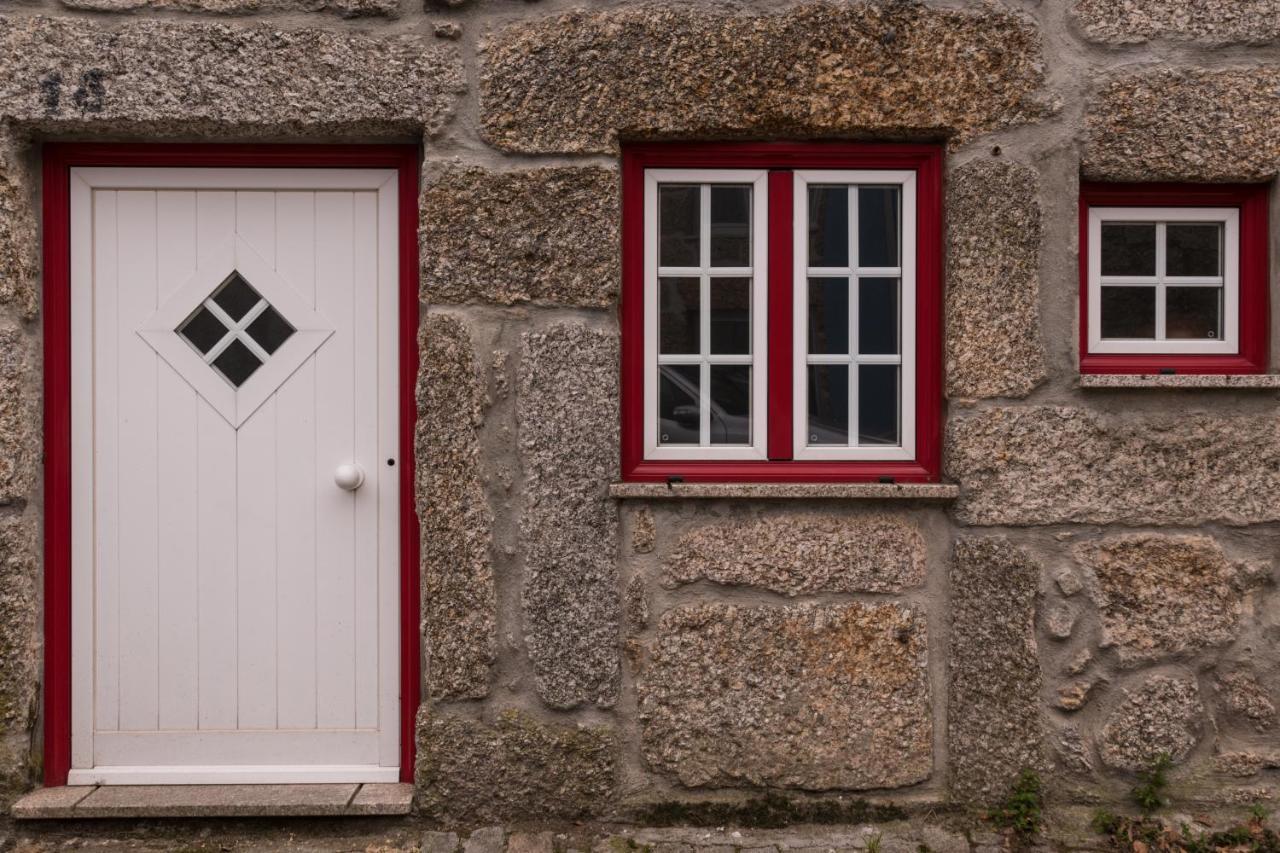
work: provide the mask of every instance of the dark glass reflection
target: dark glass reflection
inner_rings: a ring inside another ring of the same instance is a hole
[[[859,370],[858,393],[859,419],[858,435],[859,445],[896,445],[900,443],[899,432],[900,408],[898,386],[899,367],[895,365],[860,365]]]
[[[750,186],[714,185],[710,188],[710,261],[711,266],[725,266],[746,267],[751,265],[751,235],[750,230],[751,190]]]
[[[686,277],[672,277],[659,279],[659,352],[663,354],[695,354],[700,352],[700,282],[698,278]]]
[[[712,277],[710,281],[710,352],[714,354],[749,354],[751,350],[751,279],[739,277]]]
[[[700,444],[700,368],[696,365],[667,365],[659,368],[658,433],[660,445]]]
[[[809,253],[808,265],[812,267],[847,267],[849,263],[849,223],[848,188],[843,186],[811,186],[808,191]]]
[[[1222,338],[1222,289],[1215,287],[1169,287],[1166,291],[1166,339],[1210,340]]]
[[[201,354],[207,354],[226,334],[229,330],[212,312],[203,306],[179,328],[179,334],[189,341]]]
[[[849,336],[849,284],[846,278],[810,278],[808,284],[808,351],[812,354],[848,354],[850,345]]]
[[[849,432],[849,367],[845,365],[809,365],[808,370],[808,409],[807,442],[811,445],[847,445]]]
[[[859,265],[863,267],[888,267],[899,266],[899,256],[900,188],[864,186],[858,189],[858,221]]]
[[[295,330],[274,308],[268,305],[263,312],[250,323],[246,330],[247,334],[264,350],[269,354],[273,354],[288,338],[292,336]]]
[[[700,223],[700,187],[696,185],[661,185],[658,189],[659,264],[663,266],[695,267],[700,265],[699,245]]]
[[[711,365],[710,370],[710,443],[715,444],[728,444],[745,445],[751,442],[750,412],[751,408],[751,367],[747,365]]]
[[[899,349],[898,279],[890,278],[862,278],[859,283],[859,351],[863,354],[897,354]]]
[[[1153,339],[1155,335],[1155,308],[1156,292],[1154,287],[1102,287],[1100,308],[1101,318],[1101,337],[1108,339]]]
[[[1155,223],[1102,223],[1101,230],[1101,274],[1105,276],[1155,276],[1156,270]]]
[[[236,338],[212,362],[213,366],[227,378],[234,386],[239,387],[263,364],[240,340]]]
[[[261,298],[241,275],[237,272],[232,274],[214,295],[213,301],[235,321],[239,321],[250,310],[257,305]]]
[[[1166,227],[1166,276],[1221,276],[1221,256],[1222,226],[1216,223],[1168,223]]]

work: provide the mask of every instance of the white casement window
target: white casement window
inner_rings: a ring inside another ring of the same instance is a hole
[[[916,179],[914,171],[810,171],[795,171],[794,176],[793,442],[795,460],[910,460],[915,456],[916,308]]]
[[[1089,349],[1090,353],[1229,354],[1239,351],[1239,210],[1225,208],[1090,207],[1088,222],[1087,296]]]
[[[762,460],[766,458],[767,278],[767,172],[762,170],[657,170],[644,173],[644,298],[645,302],[644,439],[646,458],[660,460]]]

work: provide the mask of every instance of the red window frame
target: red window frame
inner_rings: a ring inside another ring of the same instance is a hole
[[[811,143],[647,143],[623,145],[622,154],[621,433],[621,469],[624,480],[658,482],[676,478],[689,482],[937,482],[940,478],[942,433],[942,146],[929,144]],[[651,168],[680,169],[752,168],[769,170],[767,302],[768,302],[768,461],[657,461],[644,459],[644,173]],[[792,459],[793,169],[912,170],[917,174],[916,455],[912,461],[796,461]]]
[[[44,600],[43,782],[46,787],[66,786],[71,762],[71,592],[71,486],[70,171],[71,166],[342,168],[389,168],[398,171],[399,397],[400,609],[400,781],[413,782],[416,747],[415,723],[421,691],[419,576],[420,531],[415,505],[413,436],[417,415],[415,392],[418,368],[418,236],[419,148],[415,145],[170,144],[49,143],[43,147],[43,198],[44,524]]]
[[[1085,183],[1081,185],[1079,196],[1079,371],[1088,374],[1241,374],[1266,372],[1269,341],[1269,279],[1268,184],[1203,185],[1170,183]],[[1212,207],[1237,208],[1240,213],[1239,282],[1239,352],[1235,354],[1213,354],[1091,353],[1089,347],[1088,311],[1089,213],[1090,207]]]

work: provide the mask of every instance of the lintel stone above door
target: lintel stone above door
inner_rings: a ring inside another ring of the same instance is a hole
[[[203,398],[233,427],[238,428],[333,334],[333,326],[302,299],[297,290],[281,276],[242,238],[235,237],[226,251],[209,253],[212,258],[232,258],[232,262],[204,263],[146,322],[137,333]],[[190,322],[219,323],[225,331],[202,352],[193,340]],[[218,365],[218,355],[242,347],[249,366],[238,373]],[[288,326],[277,330],[272,341],[255,332],[253,322],[260,319]],[[229,288],[237,289],[244,310],[226,309],[227,301],[217,297]],[[196,317],[204,311],[208,317]]]

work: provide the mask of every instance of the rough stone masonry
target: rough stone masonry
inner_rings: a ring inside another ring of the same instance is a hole
[[[1267,744],[1280,700],[1280,621],[1273,562],[1280,544],[1280,423],[1275,382],[1087,389],[1077,376],[1077,193],[1080,181],[1272,181],[1280,169],[1280,0],[891,0],[701,2],[596,0],[0,0],[0,776],[10,794],[35,786],[40,754],[41,600],[39,159],[43,140],[419,141],[423,144],[418,455],[425,699],[417,718],[419,808],[427,819],[447,823],[624,817],[647,805],[756,796],[861,797],[907,804],[982,804],[1000,800],[1023,769],[1040,771],[1060,801],[1116,802],[1156,754],[1171,755],[1173,795],[1186,803],[1272,802],[1280,796],[1280,764]],[[958,501],[807,496],[803,489],[706,498],[610,498],[618,472],[619,140],[914,140],[946,143],[946,479],[959,487]]]

